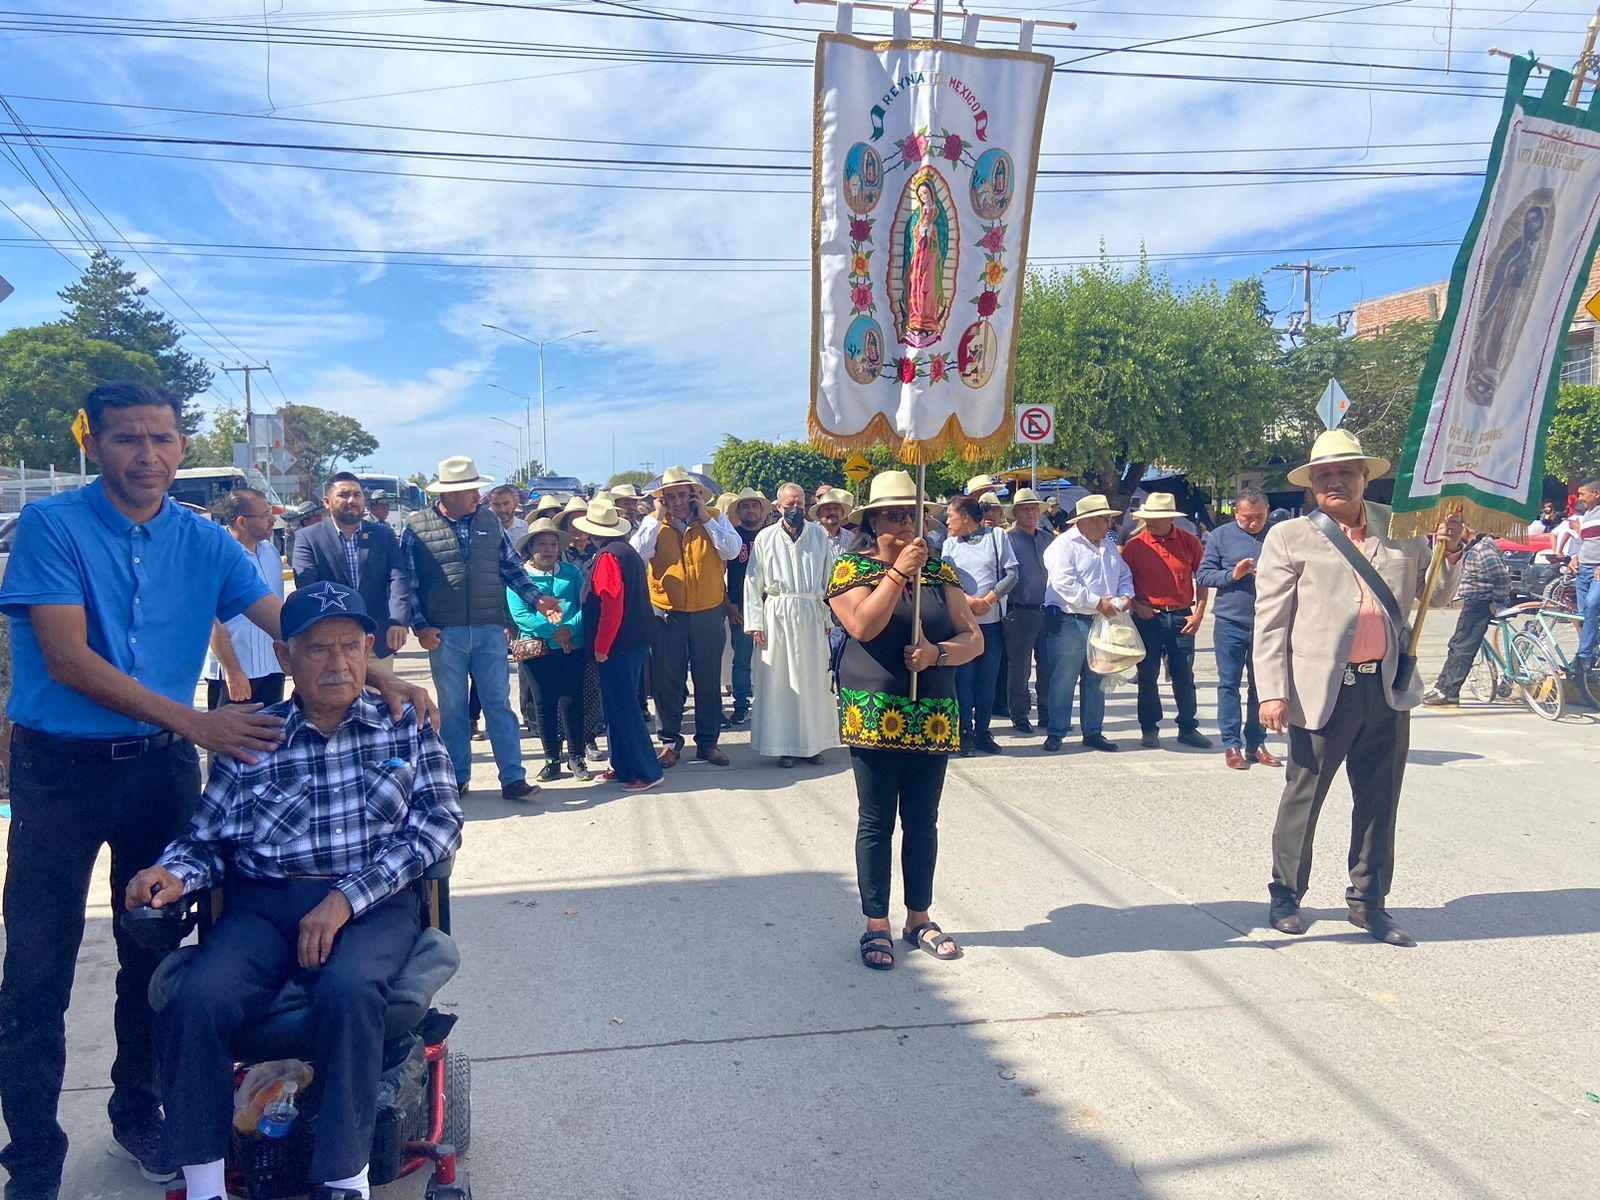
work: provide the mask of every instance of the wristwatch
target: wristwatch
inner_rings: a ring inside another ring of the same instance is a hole
[[[946,666],[948,658],[948,649],[941,643],[937,645],[938,655],[935,666],[939,668]]]

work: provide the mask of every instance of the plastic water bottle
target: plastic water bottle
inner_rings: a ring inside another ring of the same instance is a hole
[[[264,1137],[271,1139],[279,1139],[287,1136],[298,1115],[298,1109],[294,1102],[294,1098],[297,1091],[297,1084],[291,1080],[285,1082],[281,1096],[265,1107],[258,1125],[258,1132]]]

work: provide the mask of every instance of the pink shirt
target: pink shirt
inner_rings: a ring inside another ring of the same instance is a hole
[[[1389,628],[1387,617],[1381,605],[1361,577],[1352,570],[1353,580],[1358,590],[1359,607],[1349,661],[1357,663],[1382,660],[1387,653]],[[1362,547],[1366,534],[1365,511],[1363,506],[1363,523],[1356,527],[1339,526],[1358,549]]]

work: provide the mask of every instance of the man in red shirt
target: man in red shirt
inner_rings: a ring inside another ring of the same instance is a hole
[[[1134,591],[1132,611],[1147,653],[1138,668],[1137,713],[1142,732],[1141,745],[1151,748],[1160,746],[1158,729],[1164,713],[1159,692],[1161,663],[1167,661],[1176,707],[1180,744],[1209,749],[1213,743],[1198,730],[1196,689],[1193,676],[1194,636],[1202,621],[1209,593],[1194,577],[1204,552],[1200,539],[1174,524],[1179,514],[1173,494],[1152,492],[1133,516],[1144,524],[1121,550],[1132,575]]]

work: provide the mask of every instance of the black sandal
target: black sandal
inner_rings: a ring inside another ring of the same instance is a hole
[[[891,970],[894,964],[892,933],[884,930],[869,930],[860,937],[860,952],[863,965],[873,970]],[[882,954],[888,957],[888,962],[875,962],[868,959],[868,954]]]
[[[939,925],[931,921],[920,924],[914,929],[903,931],[904,940],[914,948],[922,949],[941,961],[950,961],[962,957],[962,951],[953,938],[943,932]],[[938,952],[940,947],[947,943],[957,947],[954,954],[944,956]],[[925,939],[922,934],[931,931],[936,935]]]

